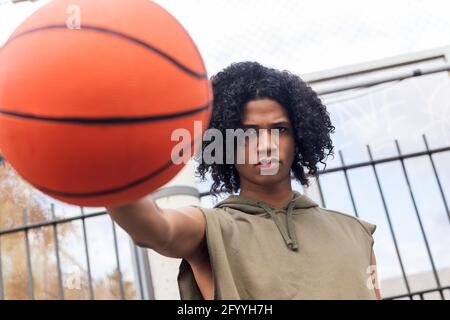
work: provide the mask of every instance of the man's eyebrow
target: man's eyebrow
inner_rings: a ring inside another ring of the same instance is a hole
[[[285,125],[289,125],[291,123],[288,121],[278,121],[280,122],[276,122],[271,125],[283,125],[281,124]]]

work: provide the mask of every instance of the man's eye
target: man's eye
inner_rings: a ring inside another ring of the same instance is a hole
[[[247,134],[253,136],[257,135],[258,132],[256,132],[258,131],[252,128],[248,128],[244,130],[245,134]]]
[[[284,132],[288,130],[286,127],[277,127],[275,128],[280,130],[280,132]]]

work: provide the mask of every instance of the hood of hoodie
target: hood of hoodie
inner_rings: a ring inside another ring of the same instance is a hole
[[[217,203],[213,208],[220,208],[227,207],[241,211],[249,214],[256,215],[265,216],[269,213],[261,205],[261,203],[271,208],[276,211],[287,211],[288,206],[292,202],[294,202],[293,209],[305,209],[318,206],[319,205],[307,196],[296,191],[293,191],[294,195],[293,199],[288,202],[282,209],[276,208],[262,201],[237,195],[231,195],[225,199]]]
[[[293,191],[293,198],[282,208],[276,208],[263,201],[238,195],[231,195],[225,199],[217,203],[213,208],[222,208],[226,207],[244,212],[250,214],[264,217],[269,216],[272,218],[285,242],[288,248],[294,251],[298,250],[298,246],[295,228],[295,223],[293,222],[292,215],[299,213],[296,209],[306,209],[319,206],[317,203],[307,196],[296,191]],[[281,212],[286,214],[287,228],[281,222],[276,215],[277,212]]]

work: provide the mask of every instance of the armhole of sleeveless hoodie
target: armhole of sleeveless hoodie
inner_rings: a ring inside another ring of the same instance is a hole
[[[373,235],[376,230],[377,226],[374,224],[357,217],[338,211],[329,209],[321,208],[323,209],[330,212],[348,217],[358,222],[358,223],[364,230],[364,231],[368,236],[370,240],[370,246],[371,250],[369,254],[370,263],[372,262],[373,254],[374,240]]]
[[[364,230],[373,241],[373,235],[376,230],[377,226],[374,224],[357,217],[338,211],[329,209],[321,208],[323,209],[330,212],[348,217],[358,222],[359,224]]]
[[[220,225],[219,221],[214,221],[215,217],[215,213],[210,211],[214,209],[209,208],[205,208],[201,206],[197,205],[189,205],[198,209],[202,212],[205,219],[205,231],[206,243],[211,266],[212,274],[213,272],[214,289],[213,300],[217,300],[218,294],[218,289],[217,282],[214,270],[216,265],[213,254],[209,235],[211,231],[211,228],[215,229],[212,224],[217,223],[217,225],[220,229]]]
[[[368,234],[370,238],[371,242],[370,246],[371,248],[370,256],[369,261],[372,266],[374,241],[373,235],[377,227],[376,225],[364,220],[359,218],[355,218],[363,227]]]

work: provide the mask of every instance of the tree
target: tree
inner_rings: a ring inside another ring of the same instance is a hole
[[[28,263],[30,263],[33,277],[32,286],[35,299],[60,299],[60,294],[54,230],[53,226],[40,227],[28,230],[28,239],[30,255],[28,261],[25,231],[21,231],[0,235],[0,259],[5,299],[30,299],[30,285],[28,273]],[[37,223],[52,219],[51,200],[18,176],[8,163],[4,162],[0,167],[0,230],[8,230],[12,228],[24,226],[24,221],[30,223]],[[58,248],[61,265],[73,267],[69,271],[63,268],[61,275],[65,299],[89,299],[89,294],[86,268],[76,259],[85,252],[80,252],[75,255],[66,250],[64,244],[65,240],[71,241],[75,237],[79,237],[76,224],[70,223],[57,224]],[[92,284],[96,299],[119,299],[119,274],[117,270],[113,270],[100,279],[94,279]],[[133,283],[125,280],[123,284],[126,298],[133,299],[136,294]],[[75,276],[72,272],[74,268],[79,271]]]

